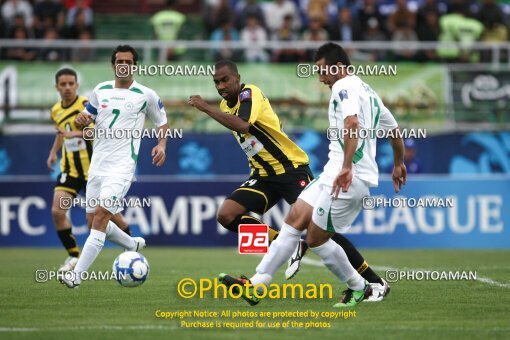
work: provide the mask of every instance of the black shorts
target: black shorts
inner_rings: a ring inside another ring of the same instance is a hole
[[[308,166],[301,166],[293,170],[277,176],[261,177],[251,177],[230,195],[227,199],[230,199],[242,205],[249,211],[262,215],[282,199],[291,205],[295,202],[302,191],[313,178],[313,174]]]
[[[56,182],[54,191],[62,190],[71,193],[75,197],[81,190],[85,191],[87,183],[86,179],[74,177],[69,176],[69,174],[65,173],[60,173],[58,177]]]

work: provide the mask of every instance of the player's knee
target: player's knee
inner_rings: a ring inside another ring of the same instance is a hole
[[[284,222],[289,225],[290,225],[299,230],[303,230],[306,229],[310,221],[310,220],[307,215],[302,214],[298,214],[294,209],[293,211],[287,215]]]
[[[227,228],[228,226],[235,218],[230,212],[225,209],[220,209],[217,214],[217,220],[223,227]]]
[[[54,219],[60,219],[65,218],[66,214],[66,210],[65,210],[58,206],[52,206],[51,212]]]

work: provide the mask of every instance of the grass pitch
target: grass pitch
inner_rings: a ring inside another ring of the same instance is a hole
[[[177,293],[177,283],[184,278],[214,278],[221,272],[251,275],[261,257],[238,255],[234,248],[149,248],[144,252],[151,266],[150,278],[141,288],[123,288],[113,281],[84,282],[79,289],[73,290],[66,288],[54,280],[46,283],[35,283],[35,270],[53,270],[64,260],[65,254],[61,249],[5,248],[0,250],[0,338],[29,339],[38,338],[95,339],[146,339],[167,338],[200,339],[295,339],[307,336],[324,339],[375,338],[485,339],[492,338],[508,339],[510,332],[510,280],[509,251],[380,250],[363,252],[367,260],[384,277],[384,269],[391,268],[402,270],[425,269],[431,270],[476,271],[477,280],[461,281],[404,280],[392,284],[392,293],[381,303],[363,303],[351,311],[356,311],[356,317],[334,319],[320,318],[315,322],[330,323],[328,328],[281,327],[285,321],[308,322],[311,318],[242,318],[234,319],[227,317],[207,318],[164,319],[156,317],[156,311],[215,311],[248,312],[307,311],[322,312],[335,311],[332,307],[344,289],[326,269],[312,264],[305,264],[292,283],[332,283],[336,288],[333,299],[296,299],[264,300],[255,307],[248,306],[243,300],[215,299],[208,293],[205,298],[183,299]],[[182,320],[210,322],[220,325],[224,322],[265,322],[264,328],[230,329],[226,328],[192,329],[182,327]],[[91,270],[108,271],[120,250],[116,249],[104,249]],[[284,283],[283,270],[276,274],[276,283]],[[280,323],[281,328],[267,328]],[[314,255],[308,255],[309,259],[318,260]]]

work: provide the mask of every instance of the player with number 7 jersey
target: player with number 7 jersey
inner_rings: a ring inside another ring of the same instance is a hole
[[[87,126],[94,120],[94,136],[93,153],[89,170],[89,178],[86,189],[87,215],[93,215],[90,234],[86,241],[81,255],[71,276],[68,276],[62,280],[69,288],[77,288],[81,282],[81,273],[87,271],[97,257],[107,239],[130,251],[140,251],[145,245],[145,240],[140,237],[133,238],[123,233],[110,219],[122,210],[123,200],[133,181],[145,118],[148,117],[158,127],[158,143],[152,150],[153,164],[160,166],[165,162],[166,138],[168,128],[166,114],[162,102],[153,90],[136,82],[131,74],[118,71],[128,69],[137,63],[137,54],[135,49],[128,45],[120,45],[113,52],[111,60],[112,68],[115,72],[115,79],[98,84],[89,97],[89,101],[85,109],[76,119],[76,123],[81,126]],[[97,203],[92,207],[91,202]]]

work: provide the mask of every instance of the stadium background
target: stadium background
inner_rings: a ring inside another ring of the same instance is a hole
[[[311,51],[324,39],[342,40],[355,64],[397,65],[397,76],[365,76],[392,111],[402,127],[427,129],[427,138],[410,141],[406,144],[415,151],[415,170],[410,169],[409,182],[401,194],[407,197],[454,196],[455,208],[383,209],[363,212],[351,232],[353,241],[361,247],[507,248],[510,244],[508,231],[510,152],[509,113],[510,81],[508,43],[494,39],[507,37],[506,28],[509,6],[503,2],[492,6],[490,1],[430,2],[410,1],[399,8],[393,1],[378,1],[370,12],[371,2],[341,1],[296,1],[247,3],[239,1],[179,1],[173,2],[153,1],[97,1],[33,2],[31,15],[7,17],[5,13],[10,1],[3,2],[0,78],[1,133],[0,140],[0,246],[58,246],[50,212],[53,185],[58,169],[49,175],[45,161],[54,137],[54,130],[49,119],[49,108],[59,98],[54,86],[54,72],[66,64],[79,72],[80,94],[87,95],[97,83],[112,78],[109,58],[112,48],[122,42],[137,46],[142,64],[208,65],[218,58],[229,57],[239,62],[242,80],[261,87],[282,119],[284,128],[310,156],[313,172],[318,175],[327,157],[325,112],[330,90],[319,83],[316,77],[298,78],[296,64],[311,62]],[[186,104],[189,95],[199,94],[215,104],[219,98],[209,76],[176,76],[138,76],[138,81],[155,89],[164,100],[171,128],[183,129],[183,138],[168,141],[167,163],[161,168],[151,166],[149,149],[154,141],[143,139],[137,173],[138,177],[129,194],[152,198],[152,207],[127,209],[126,216],[135,233],[144,233],[152,245],[235,246],[235,236],[224,232],[215,221],[215,213],[223,198],[248,175],[247,162],[231,134],[215,122]],[[442,23],[458,4],[469,11],[464,18],[477,28],[454,43]],[[378,146],[378,163],[383,174],[387,174],[393,160],[388,142],[380,140]],[[72,219],[81,244],[87,232],[82,211],[74,209]],[[288,206],[280,204],[264,220],[278,226]],[[388,177],[383,175],[380,187],[372,194],[394,197]],[[152,26],[158,17],[170,24],[163,30],[160,23]],[[246,23],[257,17],[263,24]],[[445,54],[444,49],[450,47],[458,52]],[[15,32],[26,31],[28,40]]]
[[[326,109],[331,91],[314,77],[299,78],[297,63],[311,63],[311,51],[328,38],[343,43],[355,64],[397,65],[397,76],[363,78],[378,92],[403,128],[427,129],[427,138],[405,141],[410,153],[408,183],[400,194],[406,197],[454,197],[454,208],[381,208],[363,211],[348,236],[360,249],[373,269],[388,280],[388,271],[413,275],[429,271],[476,271],[476,281],[445,281],[402,279],[392,284],[392,294],[381,303],[357,306],[359,318],[333,321],[329,329],[313,329],[309,334],[324,339],[344,337],[463,339],[508,338],[510,215],[510,99],[510,45],[508,41],[509,1],[482,0],[415,1],[295,0],[278,1],[178,0],[158,19],[155,31],[151,21],[156,14],[167,9],[165,0],[5,1],[0,2],[0,299],[1,303],[0,334],[2,338],[57,338],[61,337],[110,339],[178,336],[209,339],[256,338],[295,339],[297,333],[285,330],[255,329],[187,329],[176,320],[161,320],[154,316],[155,310],[187,311],[192,309],[246,311],[331,311],[333,301],[292,299],[265,301],[253,308],[231,299],[184,299],[177,294],[177,283],[184,278],[214,278],[221,272],[249,275],[261,258],[237,255],[236,237],[217,225],[214,216],[224,197],[248,177],[247,160],[229,131],[186,104],[189,96],[197,93],[216,104],[220,101],[210,77],[161,76],[137,77],[140,82],[155,89],[164,101],[171,128],[183,129],[183,138],[168,140],[166,164],[160,168],[152,166],[149,154],[155,140],[142,140],[136,178],[128,195],[152,198],[150,208],[126,208],[125,215],[135,235],[143,234],[150,246],[143,251],[152,266],[149,280],[139,289],[122,289],[114,282],[86,282],[77,290],[66,290],[57,282],[35,283],[33,273],[55,269],[67,256],[54,230],[50,209],[57,168],[51,175],[45,165],[55,132],[50,120],[49,109],[59,98],[54,86],[54,74],[60,67],[71,66],[79,72],[80,94],[87,96],[98,82],[114,78],[109,59],[113,48],[121,43],[137,47],[142,64],[209,65],[222,56],[238,61],[243,81],[258,85],[270,100],[287,133],[308,153],[316,176],[327,158]],[[292,283],[338,283],[311,253]],[[392,160],[391,149],[386,140],[378,140],[378,161],[382,175],[379,188],[372,190],[373,195],[395,196],[388,175]],[[121,249],[114,247],[102,251],[91,270],[108,271]],[[83,210],[76,208],[70,212],[79,245],[83,245],[87,232]],[[288,206],[279,204],[263,220],[279,226]],[[251,21],[252,35],[244,29],[250,13],[266,23],[262,29]],[[456,7],[466,12],[461,16],[451,13]],[[280,272],[274,282],[285,282]]]

